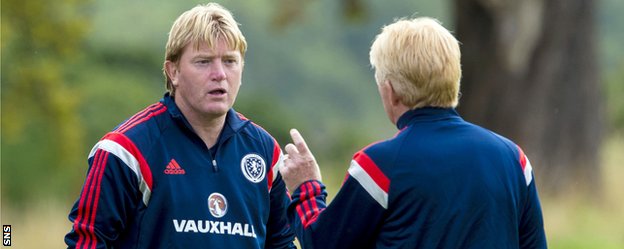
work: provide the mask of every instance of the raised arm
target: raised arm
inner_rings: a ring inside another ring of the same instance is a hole
[[[363,174],[367,174],[361,167],[368,167],[368,162],[358,162],[360,153],[356,154],[350,168],[344,184],[330,205],[326,204],[326,194],[325,187],[321,181],[321,175],[317,162],[297,130],[291,130],[291,134],[294,144],[286,145],[286,150],[288,154],[284,167],[280,169],[287,185],[294,190],[291,203],[288,209],[287,213],[290,224],[304,249],[315,248],[319,249],[346,248],[369,248],[374,246],[375,237],[378,231],[387,203],[376,199],[374,194],[361,182]],[[367,164],[363,166],[359,164]]]

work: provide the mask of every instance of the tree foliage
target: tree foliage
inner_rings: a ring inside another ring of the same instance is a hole
[[[49,1],[38,0],[28,1],[2,1],[2,166],[3,197],[18,201],[40,191],[47,191],[50,184],[63,184],[53,179],[64,171],[63,166],[76,163],[75,153],[83,148],[84,127],[77,113],[79,106],[83,101],[72,79],[75,72],[71,69],[79,60],[84,37],[89,28],[88,13],[88,2],[77,0]],[[26,187],[37,184],[40,188]]]

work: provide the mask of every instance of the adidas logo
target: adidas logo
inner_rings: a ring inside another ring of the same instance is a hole
[[[165,174],[172,175],[178,175],[185,174],[185,170],[180,167],[179,164],[174,160],[176,159],[172,159],[168,164],[166,167],[166,169],[164,171]]]

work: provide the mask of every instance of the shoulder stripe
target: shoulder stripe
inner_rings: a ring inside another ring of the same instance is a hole
[[[354,155],[354,159],[375,182],[384,192],[388,192],[390,183],[389,179],[385,175],[368,155],[362,151]]]
[[[528,158],[524,153],[522,149],[518,146],[517,147],[519,154],[519,161],[521,165],[527,187],[531,183],[533,179],[532,170],[532,166]]]
[[[358,181],[363,188],[384,208],[388,209],[388,194],[390,181],[370,158],[363,151],[359,151],[354,157],[348,170],[349,174]]]
[[[148,120],[153,117],[162,113],[167,110],[167,107],[163,104],[159,102],[150,106],[138,113],[133,116],[117,128],[114,132],[124,133],[135,126]]]
[[[146,108],[135,114],[123,123],[119,125],[115,131],[121,130],[128,126],[130,124],[134,122],[141,117],[142,117],[147,113],[152,110],[159,105],[156,103],[151,105]]]
[[[108,134],[99,142],[96,145],[89,155],[90,158],[97,150],[105,150],[115,155],[121,160],[136,174],[139,188],[143,195],[143,203],[147,205],[151,196],[152,182],[152,175],[149,166],[141,153],[133,142],[123,134],[114,132]]]
[[[242,114],[238,112],[236,112],[237,116],[242,120],[244,121],[248,121],[249,119],[247,118]]]
[[[155,103],[142,110],[131,117],[119,126],[115,131],[123,130],[136,121],[141,118],[148,114],[155,109],[158,108],[160,103]]]
[[[279,145],[275,139],[273,139],[274,146],[273,147],[272,161],[270,167],[268,171],[268,179],[267,179],[269,191],[271,190],[274,181],[276,180],[278,173],[279,168],[283,165],[284,156]]]

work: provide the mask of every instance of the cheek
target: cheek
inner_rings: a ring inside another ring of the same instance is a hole
[[[238,82],[232,82],[230,87],[230,91],[232,94],[232,96],[236,97],[240,89],[241,84],[239,80]]]
[[[242,69],[240,66],[239,68],[235,68],[233,69],[229,72],[229,76],[233,79],[236,79],[236,81],[240,81],[240,80],[242,77]]]
[[[231,71],[229,75],[228,76],[229,81],[227,82],[229,83],[231,88],[236,88],[240,87],[242,78],[242,73],[239,69],[238,71]]]

